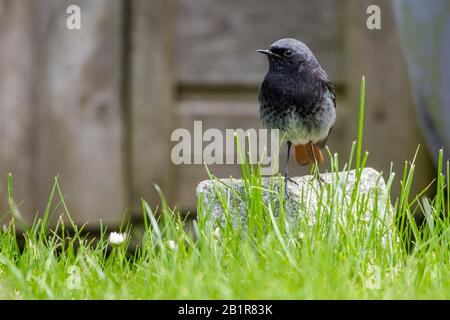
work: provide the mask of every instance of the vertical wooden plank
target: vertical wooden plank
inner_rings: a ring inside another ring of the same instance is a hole
[[[135,208],[139,208],[139,198],[143,197],[154,204],[160,200],[152,184],[157,183],[164,193],[169,199],[173,199],[173,192],[169,185],[169,170],[171,166],[170,153],[170,120],[174,95],[172,50],[172,1],[160,0],[133,0],[131,7],[132,20],[131,35],[131,43],[130,104],[131,136],[130,134],[131,154],[132,200]]]
[[[8,172],[13,173],[13,180],[15,199],[19,206],[19,210],[31,222],[36,212],[36,197],[33,189],[36,181],[35,177],[36,135],[37,124],[35,120],[37,107],[36,100],[35,82],[37,78],[35,65],[37,48],[35,27],[36,21],[35,15],[36,3],[31,1],[0,0],[0,42],[1,46],[0,53],[0,218],[8,211],[7,193],[7,182]],[[3,219],[0,223],[7,223]]]
[[[78,224],[90,221],[92,226],[100,220],[107,224],[118,225],[125,208],[125,183],[123,154],[123,129],[121,103],[122,24],[122,0],[89,0],[75,1],[47,0],[43,9],[45,15],[42,38],[43,42],[41,88],[42,109],[40,122],[43,127],[40,148],[41,183],[51,184],[53,176],[58,175],[71,215]],[[66,7],[75,3],[81,7],[82,30],[70,30],[66,28]],[[39,194],[43,205],[46,201],[49,190],[46,188]]]
[[[354,114],[355,121],[349,123],[356,133],[360,82],[361,76],[365,74],[366,82],[366,100],[364,148],[370,151],[368,165],[383,171],[387,176],[392,161],[399,181],[404,162],[413,158],[416,148],[420,143],[421,147],[416,164],[417,168],[415,176],[415,191],[419,191],[431,182],[434,175],[432,162],[419,128],[417,114],[414,108],[409,80],[394,21],[390,1],[350,0],[347,4],[347,53],[348,69],[347,76],[349,104],[349,113]],[[381,10],[381,30],[369,30],[366,26],[366,8],[372,4],[379,5]],[[397,195],[399,189],[395,186],[393,196]]]

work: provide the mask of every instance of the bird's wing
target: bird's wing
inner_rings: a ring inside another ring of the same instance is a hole
[[[330,94],[335,108],[336,108],[336,95],[334,87],[330,80],[329,80],[327,75],[325,71],[321,68],[318,71],[319,78],[323,86],[327,89]]]
[[[332,97],[333,102],[335,109],[336,107],[336,95],[335,90],[331,82],[327,79],[324,82],[325,87],[328,89]]]
[[[327,89],[331,96],[332,101],[335,108],[336,110],[336,95],[335,90],[333,85],[329,79],[326,73],[323,69],[320,69],[319,73],[319,77],[321,81],[325,88],[326,89]],[[333,126],[332,126],[329,131],[327,137],[322,141],[316,144],[320,149],[324,148],[327,142],[329,136],[333,128]]]
[[[320,67],[319,67],[315,69],[315,71],[318,76],[319,82],[319,86],[321,85],[323,89],[328,90],[331,96],[332,101],[333,99],[334,108],[336,108],[336,91],[334,91],[334,89],[333,85],[329,79],[327,73]]]

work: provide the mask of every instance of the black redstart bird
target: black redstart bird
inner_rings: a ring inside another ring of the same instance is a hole
[[[303,42],[290,38],[284,38],[275,42],[266,50],[257,51],[268,56],[269,62],[269,69],[261,85],[258,98],[260,105],[260,116],[264,127],[270,129],[279,129],[281,135],[286,139],[288,148],[287,159],[285,170],[285,181],[290,180],[288,169],[289,155],[292,143],[294,145],[296,161],[301,165],[308,165],[315,162],[318,171],[318,163],[322,163],[324,159],[322,152],[335,121],[336,115],[336,99],[334,89],[326,74],[309,48]],[[318,173],[319,183],[321,178]]]

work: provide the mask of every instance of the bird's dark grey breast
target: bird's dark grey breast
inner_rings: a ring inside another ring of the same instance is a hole
[[[259,97],[260,107],[260,115],[265,127],[270,128],[276,128],[284,131],[291,125],[292,117],[297,118],[305,127],[312,127],[316,125],[316,119],[321,107],[321,102],[324,92],[324,87],[319,78],[317,79],[309,74],[299,74],[292,76],[269,72],[262,83],[260,89]]]

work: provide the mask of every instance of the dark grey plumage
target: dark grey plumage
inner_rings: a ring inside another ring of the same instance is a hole
[[[295,39],[287,38],[274,42],[268,50],[257,50],[269,57],[269,69],[261,85],[258,99],[260,103],[260,115],[264,127],[279,129],[281,134],[288,143],[289,149],[292,142],[295,146],[310,145],[311,149],[315,146],[319,151],[324,147],[336,117],[336,99],[334,89],[326,74],[309,48],[303,43]]]

